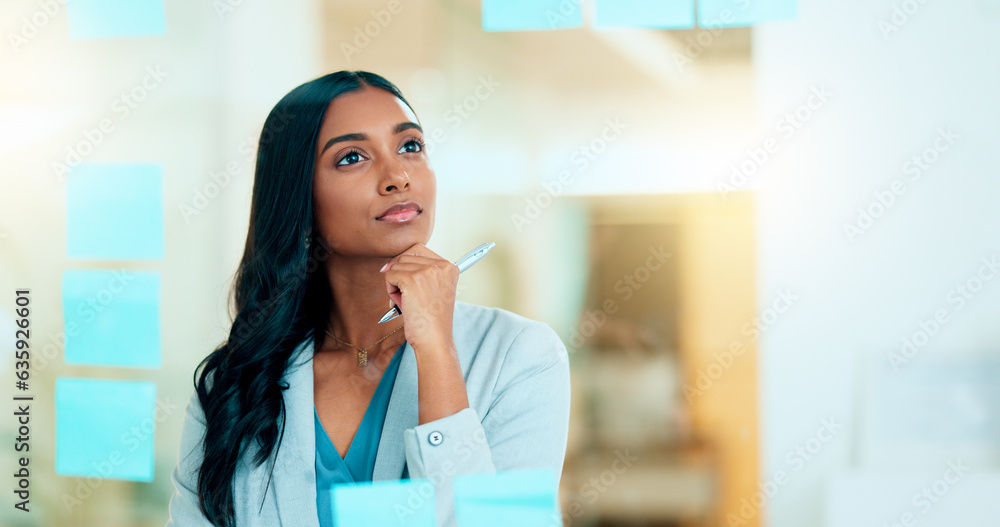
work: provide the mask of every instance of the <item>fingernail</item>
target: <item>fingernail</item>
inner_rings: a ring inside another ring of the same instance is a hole
[[[380,272],[384,272],[384,271],[389,264],[387,261],[386,265],[385,263],[380,270]]]

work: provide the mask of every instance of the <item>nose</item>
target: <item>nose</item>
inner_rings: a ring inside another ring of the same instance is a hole
[[[409,188],[410,182],[408,175],[405,170],[400,164],[396,163],[386,167],[380,186],[381,193],[388,193],[394,190],[398,191]]]

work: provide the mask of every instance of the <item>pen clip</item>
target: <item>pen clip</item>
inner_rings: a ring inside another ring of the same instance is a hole
[[[497,245],[495,242],[487,242],[478,246],[472,250],[455,262],[455,265],[459,267],[460,271],[465,271],[465,265],[468,261],[482,257],[487,252]]]

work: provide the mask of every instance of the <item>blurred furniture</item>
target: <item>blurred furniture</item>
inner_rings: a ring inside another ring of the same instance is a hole
[[[574,433],[574,447],[568,454],[562,479],[564,521],[566,525],[708,525],[717,506],[718,486],[717,456],[712,447],[695,439],[690,426],[690,413],[682,394],[684,372],[677,349],[678,266],[672,255],[677,251],[678,229],[671,224],[594,225],[591,227],[590,270],[584,312],[569,344],[573,347]]]

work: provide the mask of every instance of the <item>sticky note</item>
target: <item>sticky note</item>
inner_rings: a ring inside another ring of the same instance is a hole
[[[161,367],[160,297],[161,293],[161,278],[159,273],[128,270],[65,270],[62,275],[62,294],[65,342],[65,361],[69,364],[100,365],[153,368]]]
[[[458,527],[495,527],[515,525],[519,527],[550,527],[559,516],[556,501],[556,477],[551,469],[504,470],[493,474],[473,474],[454,476],[453,487],[455,513]]]
[[[58,475],[90,477],[150,482],[154,477],[154,448],[156,397],[156,385],[150,382],[76,378],[57,378],[55,393],[55,410],[56,416],[55,441],[56,445],[55,470]]]
[[[595,27],[599,28],[612,27],[636,27],[666,29],[694,28],[695,18],[694,0],[596,0],[596,8]]]
[[[69,258],[126,260],[145,259],[162,259],[164,255],[164,233],[163,174],[161,165],[151,164],[82,164],[67,172],[67,250]]]
[[[698,0],[698,26],[703,27],[735,27],[748,26],[764,22],[782,20],[794,20],[797,16],[797,0]]]
[[[163,35],[166,31],[165,11],[163,0],[74,0],[65,3],[68,17],[71,39],[78,40]]]
[[[482,0],[482,23],[484,31],[509,31],[566,29],[583,26],[583,21],[580,0]]]
[[[335,524],[339,527],[369,527],[374,525],[397,527],[436,527],[435,515],[436,511],[435,490],[433,483],[425,477],[411,480],[394,480],[334,485],[331,490]]]

